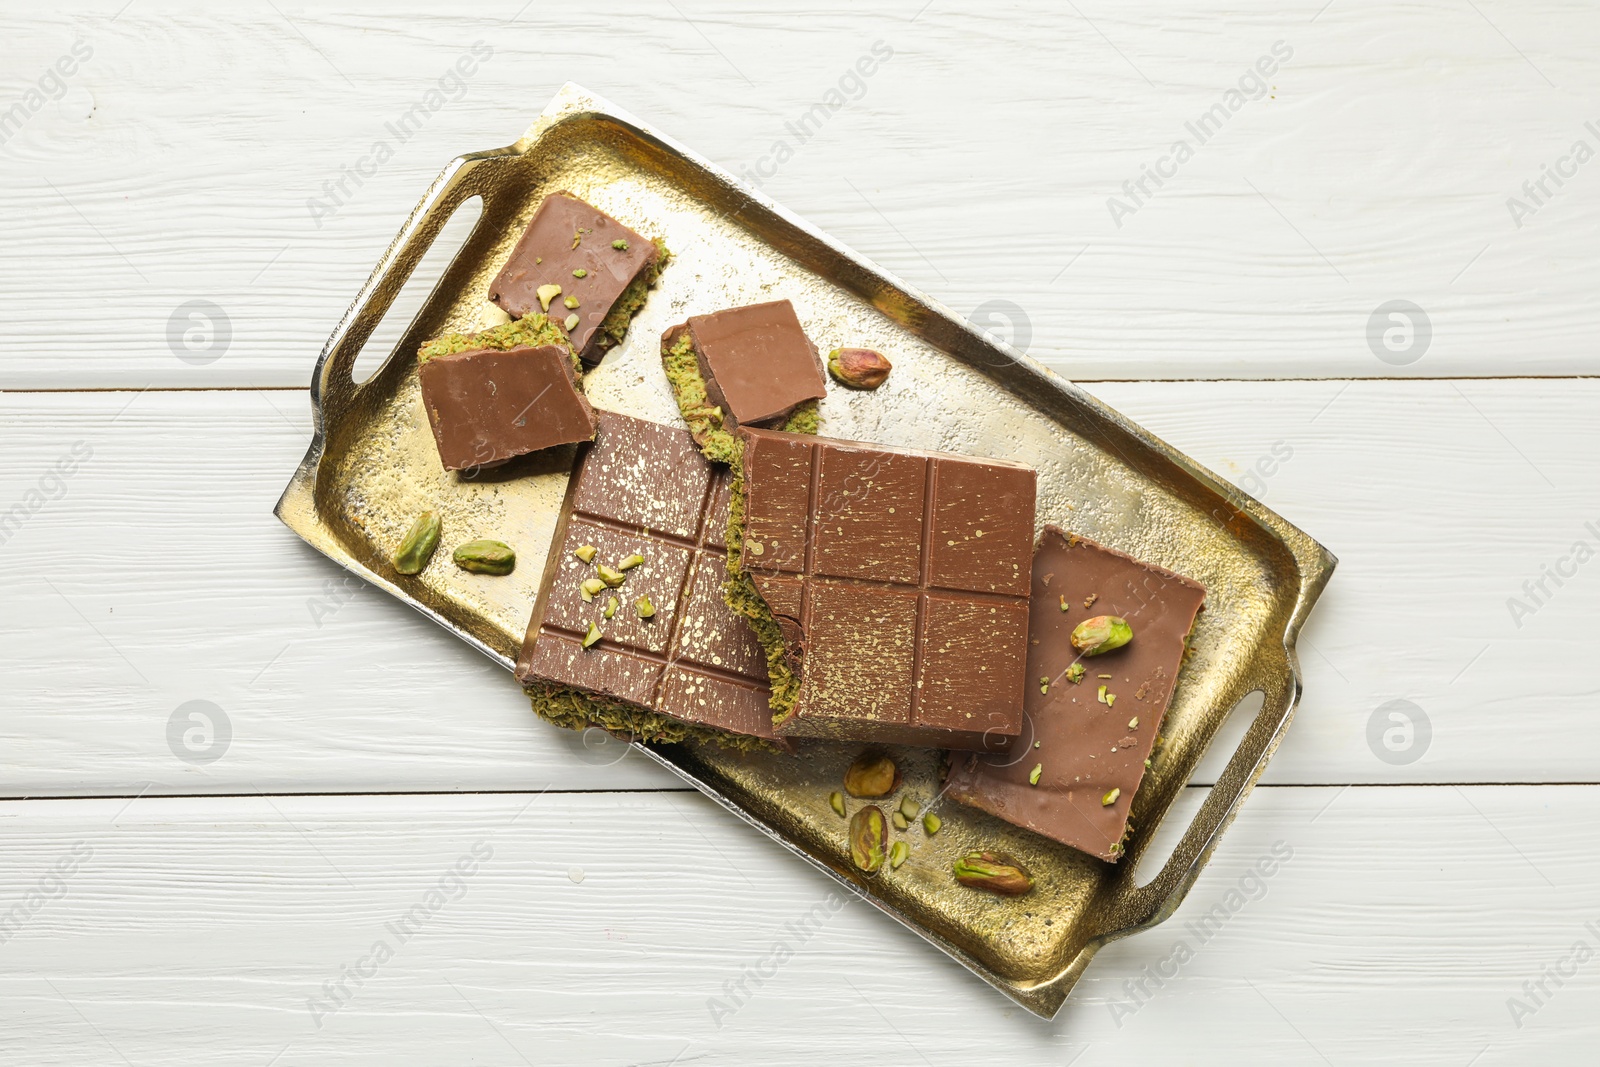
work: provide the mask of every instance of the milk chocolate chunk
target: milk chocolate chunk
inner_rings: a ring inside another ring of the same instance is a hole
[[[989,748],[1020,731],[1022,723],[1036,475],[1022,464],[848,442],[778,431],[745,428],[742,470],[745,520],[740,563],[775,617],[784,638],[784,656],[801,680],[793,709],[776,727],[780,736],[813,736],[971,749]]]
[[[685,323],[670,329],[663,335],[663,352],[668,352],[686,336],[693,348],[709,403],[721,409],[725,427],[777,425],[789,416],[799,404],[826,396],[822,359],[802,328],[791,302],[780,300],[690,317]]]
[[[598,434],[579,459],[569,485],[541,589],[517,666],[517,675],[525,684],[572,688],[691,724],[765,738],[773,737],[765,652],[748,627],[723,601],[730,473],[704,459],[686,431],[600,410]],[[618,581],[613,592],[628,609],[604,615],[611,590],[584,600],[584,581],[601,581],[602,567]],[[592,625],[600,636],[584,646]]]
[[[521,455],[554,446],[593,439],[596,425],[594,412],[579,390],[571,356],[563,346],[547,345],[503,350],[483,348],[427,358],[418,369],[422,398],[445,470],[495,466]]]
[[[953,761],[946,785],[950,797],[1112,863],[1120,859],[1129,813],[1180,670],[1188,635],[1206,596],[1204,587],[1187,578],[1047,525],[1034,557],[1027,677],[1039,683],[1026,690],[1027,723],[1010,754],[962,756]],[[1119,615],[1132,627],[1133,639],[1121,648],[1082,661],[1083,673],[1072,669],[1081,656],[1069,638],[1075,626],[1095,615]]]
[[[594,207],[562,191],[545,198],[490,288],[489,297],[514,319],[541,311],[564,326],[574,349],[585,362],[594,363],[624,337],[630,316],[643,304],[645,295],[664,264],[660,247]],[[577,321],[565,327],[574,315]]]

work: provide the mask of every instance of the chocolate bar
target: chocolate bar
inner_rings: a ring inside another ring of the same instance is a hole
[[[775,700],[778,736],[812,736],[970,749],[995,747],[1021,730],[1036,476],[1023,464],[825,439],[779,431],[744,428],[742,471],[742,541],[738,560],[777,625],[763,631],[769,655],[779,650],[799,683]]]
[[[1188,636],[1206,595],[1204,587],[1178,574],[1047,525],[1034,558],[1027,672],[1027,724],[1008,754],[956,757],[945,786],[949,797],[1113,863],[1121,857],[1129,813],[1179,673]],[[1088,657],[1075,648],[1070,637],[1079,625],[1100,615],[1124,618],[1132,630],[1132,641],[1114,650]]]
[[[707,447],[711,430],[735,430],[740,426],[777,426],[786,424],[803,406],[812,407],[827,394],[821,358],[804,332],[790,301],[780,300],[690,317],[685,323],[670,328],[662,336],[662,359],[683,413],[698,443]]]
[[[534,312],[544,312],[566,332],[576,353],[587,363],[599,362],[606,350],[623,340],[632,316],[640,309],[670,255],[664,245],[647,239],[596,208],[562,191],[545,197],[489,290],[489,298],[516,319]]]
[[[773,737],[765,652],[744,621],[733,614],[723,599],[730,474],[701,457],[687,431],[600,410],[597,437],[579,459],[569,485],[543,581],[517,667],[518,678],[535,690],[537,708],[567,725],[594,723],[625,733],[666,741],[683,737],[683,724],[763,738]]]
[[[563,344],[505,349],[483,348],[434,356],[419,366],[421,395],[445,470],[495,466],[536,450],[593,439],[596,425],[595,414],[580,391],[571,353]]]

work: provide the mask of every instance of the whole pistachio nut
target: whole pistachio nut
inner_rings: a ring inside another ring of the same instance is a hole
[[[403,539],[392,558],[394,569],[400,574],[413,575],[421,572],[426,566],[437,548],[441,529],[441,518],[438,512],[429,510],[419,515]]]
[[[953,871],[958,882],[964,885],[1007,896],[1018,896],[1027,893],[1032,887],[1033,879],[1026,869],[1004,854],[980,850],[968,853],[953,864]]]
[[[909,855],[909,845],[903,841],[896,841],[891,848],[889,858],[891,869],[897,869],[905,862]]]
[[[901,774],[893,759],[881,752],[870,750],[859,755],[846,770],[844,776],[844,787],[851,796],[869,798],[883,797],[893,792],[900,784]]]
[[[508,575],[514,570],[516,558],[513,550],[503,542],[489,539],[479,539],[464,543],[456,548],[453,554],[453,560],[457,566],[469,572],[492,575]]]
[[[1120,617],[1103,615],[1094,617],[1078,624],[1072,632],[1070,639],[1073,646],[1085,656],[1096,656],[1126,645],[1133,637],[1133,630],[1126,620]]]
[[[832,377],[841,383],[852,388],[871,390],[883,384],[892,369],[891,363],[880,353],[874,350],[859,348],[838,348],[829,353],[827,367]]]
[[[604,564],[598,564],[596,572],[605,585],[614,588],[619,586],[625,581],[626,573]]]
[[[859,810],[850,820],[849,835],[852,862],[861,871],[871,874],[881,869],[885,860],[888,846],[888,822],[882,810],[873,804]]]

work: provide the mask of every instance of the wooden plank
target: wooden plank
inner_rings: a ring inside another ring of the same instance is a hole
[[[607,767],[614,754],[534,721],[515,685],[497,668],[415,613],[347,578],[277,523],[270,509],[308,440],[308,409],[301,393],[222,392],[10,394],[0,398],[0,515],[40,489],[42,505],[0,548],[7,609],[0,620],[8,756],[0,785],[8,795],[161,792],[675,787],[677,780],[635,759]],[[1587,529],[1600,479],[1588,457],[1600,382],[1568,381],[1557,395],[1540,382],[1361,382],[1103,384],[1095,388],[1110,402],[1263,499],[1326,543],[1343,560],[1301,643],[1307,691],[1295,724],[1267,776],[1268,782],[1591,781],[1600,755],[1600,728],[1572,709],[1596,693],[1587,669],[1600,591],[1585,566],[1527,615],[1513,620],[1507,599],[1533,604],[1521,586],[1569,555],[1573,542],[1600,543]],[[167,720],[191,699],[212,702],[230,718],[233,738],[224,758],[200,766],[179,760],[167,743]],[[58,488],[48,471],[81,441],[91,453]],[[1408,742],[1397,708],[1414,721]]]
[[[1013,1064],[1204,1062],[1427,1064],[1581,1063],[1600,1033],[1593,1010],[1600,941],[1591,841],[1600,828],[1600,791],[1590,787],[1262,788],[1176,915],[1165,925],[1105,949],[1053,1024],[1032,1019],[891,920],[835,892],[824,878],[695,794],[575,796],[336,797],[27,801],[0,804],[7,840],[0,899],[16,918],[4,944],[0,1033],[16,1059],[30,1063],[300,1064],[481,1062],[810,1064],[841,1049],[867,1049],[883,1063],[985,1062],[998,1044]],[[1544,981],[1537,1004],[1523,984]]]
[[[303,386],[315,353],[432,177],[454,154],[510,143],[569,78],[601,91],[907,279],[1076,378],[1595,374],[1589,307],[1600,269],[1582,237],[1600,223],[1594,168],[1573,163],[1574,143],[1600,148],[1579,88],[1596,77],[1592,6],[1555,0],[1469,12],[1438,0],[1402,8],[1247,3],[1084,7],[1026,19],[943,3],[761,5],[719,0],[663,5],[634,0],[562,17],[346,7],[175,12],[143,3],[101,20],[12,3],[7,31],[15,98],[82,39],[93,55],[0,146],[9,175],[7,243],[0,251],[0,382],[26,387]],[[1413,363],[1387,363],[1368,346],[1369,321],[1382,304],[1409,299],[1427,313],[1432,341]],[[216,361],[195,366],[176,355],[168,329],[205,348],[211,325],[183,307],[196,299],[221,307],[233,336]]]

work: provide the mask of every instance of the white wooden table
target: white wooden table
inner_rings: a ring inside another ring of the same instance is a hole
[[[0,1055],[30,1065],[1081,1063],[1567,1064],[1593,1062],[1600,986],[1600,730],[1595,667],[1600,599],[1600,389],[1594,315],[1600,211],[1600,16],[1580,0],[1181,4],[881,2],[488,4],[201,5],[152,0],[49,6],[5,0],[0,46],[0,671]],[[270,509],[310,436],[306,384],[319,346],[430,178],[455,153],[509,143],[569,78],[642,115],[916,285],[989,326],[1259,497],[1330,546],[1342,564],[1300,643],[1307,693],[1286,744],[1176,918],[1102,953],[1054,1023],[1035,1021],[882,916],[846,906],[731,1013],[714,1006],[829,889],[823,879],[653,766],[540,724],[504,672],[400,605],[351,581],[276,523]],[[371,947],[419,901],[429,919],[381,960]],[[184,736],[197,708],[219,727]]]

